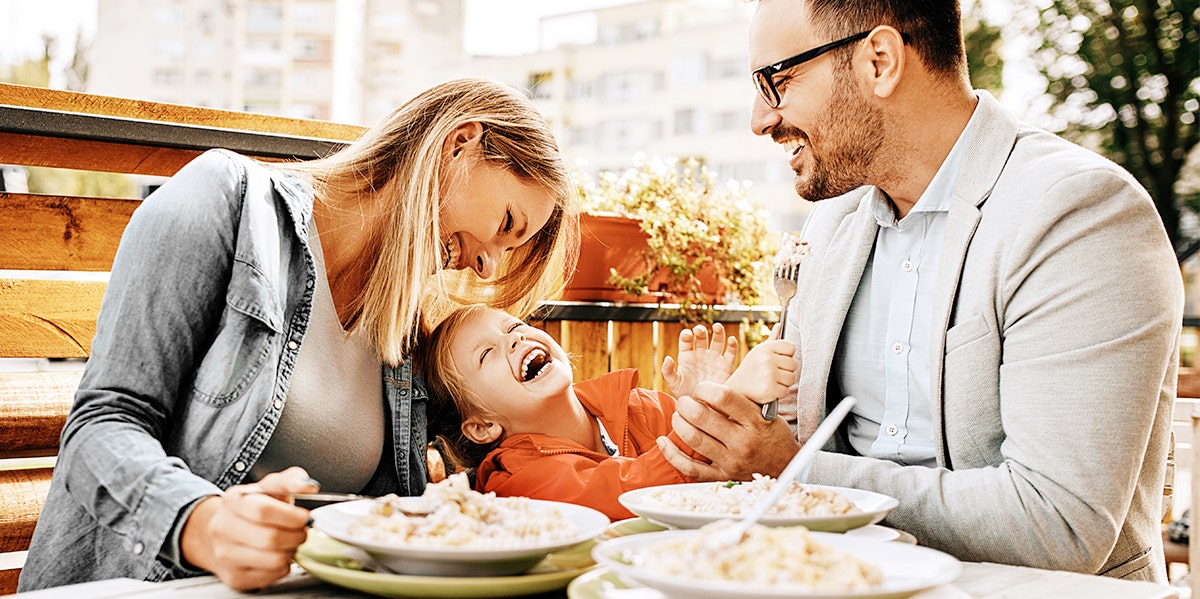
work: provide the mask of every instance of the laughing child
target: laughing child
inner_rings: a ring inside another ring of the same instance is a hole
[[[476,489],[482,492],[568,502],[591,507],[617,520],[633,516],[616,500],[623,492],[648,486],[692,482],[669,465],[654,441],[664,435],[695,456],[671,429],[676,396],[687,395],[702,381],[720,382],[762,404],[783,396],[796,379],[793,343],[774,339],[758,344],[735,371],[737,339],[725,336],[722,324],[713,324],[711,337],[704,325],[680,332],[678,360],[665,359],[661,371],[673,395],[638,387],[638,370],[624,369],[575,384],[567,353],[549,334],[501,311],[477,305],[458,309],[437,326],[425,344],[423,373],[432,396],[431,431],[444,433],[452,458],[462,468],[476,468]]]

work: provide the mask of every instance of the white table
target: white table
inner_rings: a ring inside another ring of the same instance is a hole
[[[1100,599],[1166,599],[1179,597],[1178,589],[1144,582],[1133,582],[1073,573],[987,563],[964,563],[962,573],[953,583],[918,595],[914,599],[1048,599],[1075,598]],[[294,573],[269,588],[250,595],[232,590],[211,576],[160,583],[123,579],[100,581],[22,594],[21,599],[69,598],[74,599],[94,598],[243,599],[250,597],[271,597],[281,599],[342,599],[371,597],[365,594],[320,582],[295,566]],[[541,598],[566,597],[563,592],[535,596]]]

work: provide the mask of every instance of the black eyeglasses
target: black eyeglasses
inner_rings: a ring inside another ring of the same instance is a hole
[[[774,76],[784,70],[792,68],[818,57],[837,48],[865,38],[872,32],[864,31],[839,40],[828,43],[767,66],[762,67],[752,72],[752,79],[759,93],[770,108],[778,108],[781,103],[781,96],[774,80]]]

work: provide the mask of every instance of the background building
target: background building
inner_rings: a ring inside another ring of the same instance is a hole
[[[87,89],[92,93],[297,117],[371,124],[432,83],[460,75],[486,76],[506,82],[530,95],[552,124],[567,156],[590,172],[628,169],[635,153],[699,159],[724,178],[751,182],[750,197],[770,209],[774,230],[798,230],[808,207],[791,191],[792,176],[783,149],[749,132],[750,108],[754,92],[747,75],[746,37],[751,6],[740,0],[652,0],[543,18],[539,28],[539,51],[519,56],[470,57],[464,51],[464,0],[100,0]]]
[[[548,17],[541,20],[542,50],[529,55],[509,57],[473,57],[466,71],[495,78],[527,91],[554,127],[559,141],[570,158],[586,160],[586,171],[626,169],[634,153],[699,159],[724,178],[751,182],[750,197],[771,210],[773,230],[799,230],[810,205],[796,197],[786,151],[768,139],[752,135],[749,124],[754,91],[748,76],[747,35],[751,6],[739,0],[649,0],[642,2]],[[571,40],[562,39],[565,31],[573,32]]]

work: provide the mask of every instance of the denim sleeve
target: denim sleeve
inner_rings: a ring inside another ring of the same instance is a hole
[[[145,201],[135,212],[121,240],[98,320],[91,354],[63,433],[56,469],[71,497],[100,524],[123,538],[125,546],[107,548],[108,553],[132,552],[125,557],[143,564],[146,573],[153,567],[181,512],[199,498],[221,492],[215,485],[192,473],[181,459],[166,454],[163,440],[174,432],[195,368],[219,321],[233,257],[236,231],[246,170],[223,152],[209,152],[187,165]]]

